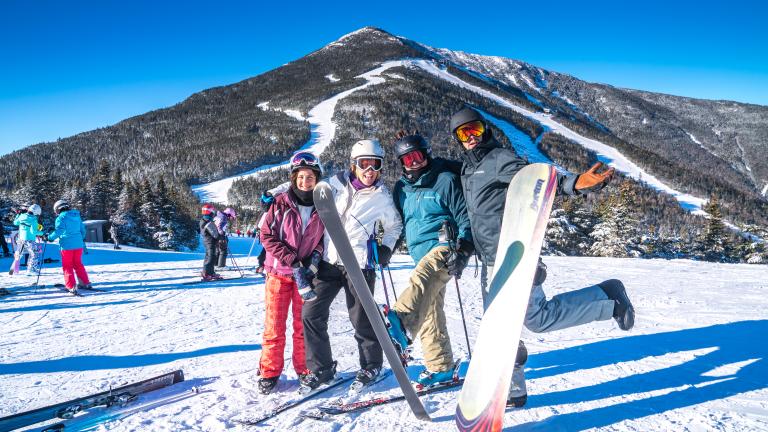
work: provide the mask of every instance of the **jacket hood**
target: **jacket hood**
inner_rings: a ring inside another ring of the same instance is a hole
[[[491,136],[490,139],[485,140],[471,150],[464,150],[462,154],[462,158],[468,165],[477,166],[488,153],[497,148],[502,148],[501,144]]]

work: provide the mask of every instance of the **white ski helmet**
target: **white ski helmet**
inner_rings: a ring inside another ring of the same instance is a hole
[[[39,216],[41,213],[41,207],[37,204],[32,204],[32,205],[28,207],[28,212],[30,212],[37,216]]]
[[[372,139],[359,140],[352,146],[351,153],[351,160],[355,160],[360,157],[377,157],[383,159],[385,154],[384,150],[378,140]]]
[[[55,202],[53,207],[55,214],[59,214],[63,211],[68,210],[70,209],[70,205],[69,201],[65,199],[62,199]]]

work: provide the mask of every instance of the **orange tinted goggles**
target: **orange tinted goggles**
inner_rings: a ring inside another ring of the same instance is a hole
[[[458,139],[462,142],[467,142],[470,138],[472,136],[479,138],[482,136],[485,131],[485,125],[480,121],[472,121],[459,126],[456,130],[456,135]]]

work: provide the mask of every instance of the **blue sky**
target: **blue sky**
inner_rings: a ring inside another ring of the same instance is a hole
[[[123,119],[177,103],[196,91],[245,79],[292,61],[360,27],[371,25],[432,46],[518,59],[589,81],[672,94],[711,99],[725,99],[768,105],[768,25],[764,23],[768,8],[757,1],[705,2],[646,1],[642,2],[579,2],[552,0],[545,2],[418,2],[414,1],[328,2],[196,1],[99,1],[3,0],[0,4],[0,155],[30,145],[113,124]]]

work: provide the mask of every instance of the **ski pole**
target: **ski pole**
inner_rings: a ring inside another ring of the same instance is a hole
[[[254,237],[250,248],[246,259],[244,263],[244,268],[247,268],[248,262],[252,253],[254,247],[256,242],[256,237]]]
[[[43,245],[42,252],[38,260],[38,273],[36,281],[34,285],[35,285],[35,292],[36,292],[41,274],[43,265],[44,263],[44,259],[47,246],[47,242],[46,241]]]
[[[233,254],[232,254],[230,249],[228,245],[227,246],[227,251],[231,260],[232,260],[233,264],[240,274],[240,277],[243,278],[244,276],[243,272],[237,264]]]
[[[397,297],[394,283],[392,277],[391,270],[389,266],[387,266],[387,269],[389,276],[391,284],[394,297],[396,302],[398,301]]]
[[[443,230],[450,250],[452,254],[456,254],[460,253],[456,249],[456,242],[455,244],[456,233],[450,222],[446,219],[443,223]],[[463,306],[458,281],[458,276],[454,276],[455,285],[461,314],[467,347],[468,356],[471,361],[471,351]]]
[[[371,248],[373,252],[374,260],[376,265],[378,265],[381,273],[383,287],[387,306],[390,307],[390,302],[387,287],[384,276],[383,269],[379,262],[378,251],[378,243],[376,246]],[[375,271],[375,266],[374,267],[374,273]]]

